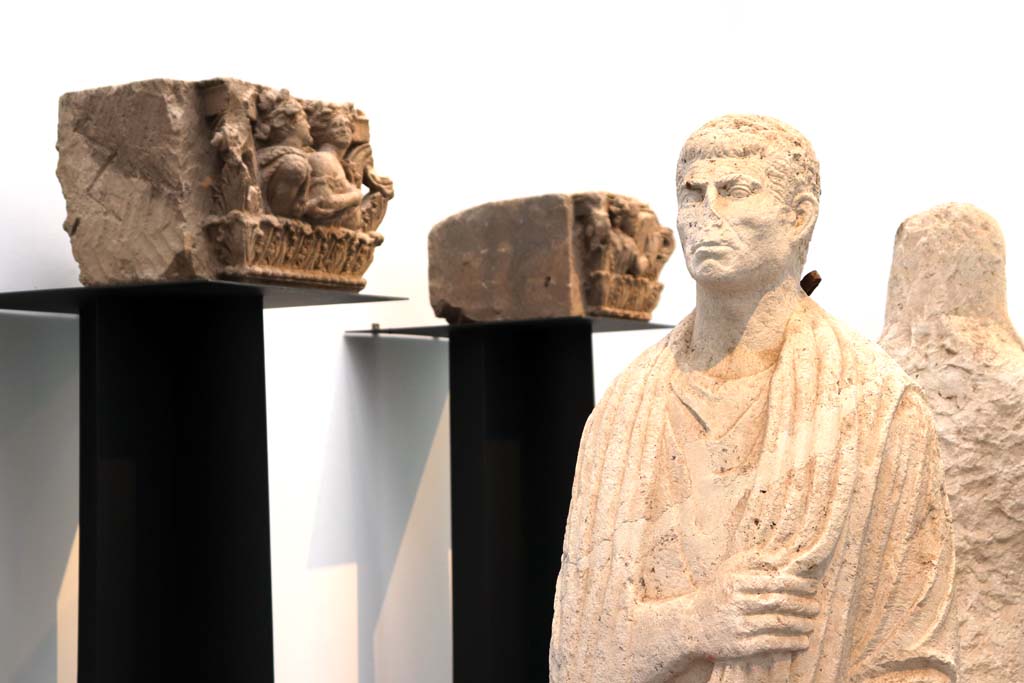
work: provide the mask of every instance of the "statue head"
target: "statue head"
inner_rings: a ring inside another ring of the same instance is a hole
[[[263,146],[278,145],[286,145],[304,147],[312,144],[310,126],[301,103],[290,95],[287,89],[277,90],[267,88],[261,91],[257,99],[257,119],[253,131],[254,138]]]
[[[687,268],[696,281],[706,286],[731,289],[745,289],[779,282],[788,277],[799,278],[817,216],[820,185],[818,162],[809,142],[798,131],[768,116],[731,115],[713,119],[691,135],[682,148],[677,169],[678,228]]]
[[[1010,325],[1007,303],[1005,242],[998,223],[985,212],[969,204],[946,203],[910,217],[901,224],[896,235],[886,311],[886,326],[933,321],[946,315]]]
[[[310,103],[306,110],[315,144],[319,145],[327,143],[343,149],[348,147],[353,141],[355,109],[351,104],[334,104],[317,101]]]

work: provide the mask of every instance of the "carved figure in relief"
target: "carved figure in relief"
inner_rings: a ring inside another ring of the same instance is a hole
[[[302,105],[285,90],[266,89],[258,95],[257,105],[260,116],[254,125],[253,135],[257,143],[257,158],[261,180],[261,188],[267,212],[281,217],[302,217],[307,211],[309,188],[312,170],[309,158],[313,141],[309,123]]]
[[[214,193],[224,197],[238,197],[247,191],[244,201],[223,202],[227,213],[209,219],[206,232],[213,238],[226,275],[231,277],[310,280],[359,289],[366,282],[360,277],[372,260],[374,250],[384,240],[376,230],[394,193],[391,181],[373,173],[367,117],[352,105],[294,99],[287,90],[240,86],[232,81],[206,88],[207,107],[217,114],[212,142],[223,160],[221,180]],[[249,174],[246,161],[250,144],[255,146],[256,169]],[[255,177],[259,180],[258,192],[242,183]],[[251,138],[246,135],[251,122]]]
[[[349,105],[335,105],[318,102],[312,105],[308,111],[316,151],[310,157],[312,179],[309,199],[305,212],[311,222],[323,225],[362,225],[359,207],[362,200],[361,186],[351,180],[343,162],[351,146],[353,133],[352,120],[355,109]]]
[[[358,226],[363,231],[372,232],[382,221],[387,202],[394,196],[391,180],[379,176],[374,172],[365,116],[350,104],[338,105],[314,101],[307,107],[314,143],[317,150],[310,158],[313,176],[309,204],[305,211],[311,222],[324,225]],[[366,196],[361,195],[363,184],[370,190]]]
[[[595,314],[641,317],[628,311],[651,311],[656,304],[661,288],[658,278],[675,245],[670,229],[662,227],[650,207],[632,198],[617,194],[592,192],[574,195],[574,213],[581,236],[580,247],[583,257],[583,269],[587,276],[584,285],[585,300]]]
[[[959,625],[962,676],[971,683],[1004,683],[1024,680],[1024,403],[1024,346],[1009,317],[1006,298],[1006,259],[1004,237],[995,219],[971,205],[950,203],[939,206],[906,219],[897,230],[882,345],[921,386],[934,412],[956,530]]]
[[[587,249],[587,268],[593,272],[613,272],[656,280],[664,263],[674,248],[674,241],[659,224],[657,218],[650,209],[629,198],[602,193],[583,193],[575,196],[575,213],[582,226],[584,239]]]
[[[818,212],[819,166],[808,141],[790,126],[764,116],[726,116],[703,125],[684,145],[678,166],[678,227],[686,264],[697,285],[697,307],[668,337],[638,358],[612,385],[589,418],[581,443],[555,599],[549,673],[552,682],[804,683],[957,681],[953,542],[933,419],[918,388],[878,346],[854,334],[815,305],[798,283]]]

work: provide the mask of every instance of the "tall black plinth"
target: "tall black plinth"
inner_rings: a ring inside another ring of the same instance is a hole
[[[553,600],[580,436],[594,403],[590,321],[581,319],[544,323],[507,323],[499,326],[453,327],[450,333],[451,431],[454,677],[457,682],[483,681],[500,682],[547,681]]]
[[[262,300],[256,292],[221,298],[182,295],[152,298],[100,298],[81,310],[81,533],[79,682],[83,683],[201,681],[273,682],[273,657]]]
[[[274,681],[263,327],[263,307],[378,301],[386,298],[290,287],[262,287],[229,283],[186,283],[180,284],[90,288],[0,294],[0,308],[80,314],[80,555],[78,680],[82,683],[269,683]]]
[[[448,338],[450,371],[454,658],[455,682],[548,682],[547,664],[555,589],[580,437],[594,403],[591,337],[592,333],[670,328],[644,321],[594,317],[551,319],[369,330],[364,333]]]

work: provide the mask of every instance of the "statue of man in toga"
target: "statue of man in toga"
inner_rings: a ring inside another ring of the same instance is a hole
[[[684,144],[677,171],[678,227],[687,267],[697,284],[696,309],[664,339],[633,362],[609,389],[589,419],[581,443],[557,589],[550,656],[550,681],[561,683],[673,682],[678,683],[952,683],[957,679],[953,549],[950,519],[932,418],[919,390],[880,348],[839,324],[804,294],[798,281],[818,212],[819,165],[808,141],[793,128],[765,116],[726,116],[707,123]]]

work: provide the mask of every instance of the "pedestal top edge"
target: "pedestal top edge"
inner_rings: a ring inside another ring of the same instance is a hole
[[[674,325],[630,319],[592,316],[586,317],[569,317],[541,318],[501,321],[466,323],[454,325],[444,324],[429,326],[390,328],[380,328],[348,331],[348,334],[359,335],[376,335],[417,336],[439,338],[449,338],[453,329],[458,330],[475,330],[545,326],[550,327],[565,326],[580,322],[590,322],[592,333],[666,329],[672,329]]]
[[[84,304],[106,297],[144,297],[189,296],[212,297],[253,295],[262,296],[264,308],[277,308],[379,302],[408,300],[404,297],[373,295],[325,288],[291,285],[212,280],[207,281],[158,282],[32,290],[0,293],[0,310],[25,311],[52,313],[78,314]]]

